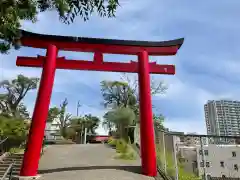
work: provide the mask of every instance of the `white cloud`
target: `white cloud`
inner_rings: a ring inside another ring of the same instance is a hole
[[[194,76],[196,70],[202,70],[205,75],[208,72],[216,72],[226,77],[239,77],[239,63],[235,61],[239,58],[239,54],[231,53],[233,48],[226,50],[224,58],[218,48],[223,40],[228,39],[229,35],[234,34],[239,27],[233,19],[237,18],[238,11],[233,3],[215,2],[199,2],[197,4],[192,4],[187,1],[161,1],[151,0],[147,1],[141,0],[125,0],[121,2],[122,6],[118,11],[117,18],[107,19],[94,16],[87,22],[83,22],[78,18],[72,25],[65,25],[59,22],[56,12],[40,13],[36,25],[26,21],[22,23],[24,29],[35,32],[51,34],[94,37],[145,40],[156,40],[178,38],[184,35],[186,38],[185,44],[179,52],[177,56],[161,57],[151,57],[151,61],[156,61],[160,64],[176,64],[176,76],[153,76],[158,80],[164,80],[170,86],[166,95],[157,95],[156,99],[165,103],[163,106],[169,106],[168,101],[175,102],[176,108],[170,107],[168,109],[181,109],[181,117],[172,117],[173,110],[168,112],[169,116],[166,121],[166,126],[174,130],[189,132],[194,131],[204,133],[205,129],[203,109],[203,105],[208,99],[229,98],[240,98],[238,94],[240,88],[233,87],[230,83],[228,91],[217,93],[213,90],[210,90],[211,84],[203,87],[198,84],[198,78]],[[57,70],[54,89],[55,94],[59,93],[63,96],[78,98],[81,91],[73,93],[73,86],[79,88],[81,84],[93,89],[103,80],[120,80],[120,73],[106,73],[63,70]],[[42,69],[14,67],[17,55],[33,56],[46,53],[42,50],[29,48],[23,48],[19,51],[13,51],[8,55],[0,55],[0,59],[2,63],[0,69],[0,79],[12,79],[18,74],[22,73],[27,76],[35,76],[40,77]],[[92,54],[65,52],[60,51],[60,55],[64,55],[70,59],[92,59]],[[107,55],[105,59],[113,61],[121,61],[136,60],[136,57]],[[105,111],[94,107],[82,107],[84,112],[88,112],[101,117]],[[26,101],[29,109],[32,111],[36,93],[31,93]],[[213,33],[206,30],[213,27],[217,27],[219,31],[224,31],[223,36],[216,36],[217,32]],[[198,45],[199,40],[207,42],[217,49],[215,54],[209,49],[208,44]],[[233,40],[225,42],[229,44],[238,42],[239,37],[237,32]],[[209,78],[215,78],[212,74],[205,76],[204,85],[208,84]],[[207,28],[201,27],[198,32],[195,28],[195,24],[205,24]],[[230,13],[223,11],[223,8],[216,8],[216,5],[228,9],[234,8]],[[188,116],[191,106],[195,110],[190,119]],[[93,97],[88,97],[90,102],[82,102],[86,105],[95,100]],[[71,105],[68,111],[75,113],[75,107]],[[59,104],[59,100],[54,99],[51,104]],[[193,65],[194,69],[187,69],[189,64]],[[219,80],[219,88],[221,88],[223,80]],[[104,131],[101,127],[99,132],[103,133]],[[219,61],[220,58],[224,60]]]

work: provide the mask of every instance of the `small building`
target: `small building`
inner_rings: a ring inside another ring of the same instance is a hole
[[[45,132],[45,139],[50,141],[60,139],[62,139],[60,133],[60,129],[59,125],[56,121],[55,119],[53,122],[48,122],[46,123]]]

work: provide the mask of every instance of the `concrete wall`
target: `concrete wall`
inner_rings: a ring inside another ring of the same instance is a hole
[[[235,145],[219,145],[211,144],[209,145],[205,145],[203,148],[203,153],[205,149],[209,153],[205,155],[204,154],[205,169],[206,175],[210,175],[212,177],[222,177],[224,174],[226,177],[239,178],[240,176],[240,147]],[[204,167],[201,166],[202,159],[202,155],[200,153],[201,148],[198,144],[197,146],[182,146],[179,148],[181,156],[182,157],[184,158],[184,169],[188,172],[193,172],[201,176],[204,174]],[[235,170],[234,167],[235,164],[238,165],[239,170]],[[236,152],[236,157],[232,157],[232,152]],[[221,161],[225,162],[224,163],[224,167],[221,167]],[[194,162],[196,162],[196,169],[194,168],[195,166]],[[206,167],[206,164],[209,164],[209,167]]]

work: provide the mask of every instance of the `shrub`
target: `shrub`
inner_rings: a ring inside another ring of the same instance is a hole
[[[118,159],[130,160],[134,160],[136,159],[136,155],[132,148],[131,148],[125,140],[121,139],[118,139],[120,140],[117,140],[116,148],[116,152],[118,153],[116,157]]]
[[[123,139],[119,139],[118,141],[117,139],[116,149],[117,153],[127,153],[128,149],[128,145]]]
[[[131,160],[135,160],[136,158],[136,156],[134,152],[132,151],[133,152],[125,153],[121,153],[116,156],[116,159]]]
[[[27,123],[23,122],[25,121],[21,119],[12,118],[12,117],[7,118],[2,116],[0,116],[0,134],[1,138],[9,137],[8,138],[7,146],[10,147],[19,147],[26,139],[28,132],[29,127]]]
[[[73,140],[74,139],[76,135],[76,131],[72,128],[66,128],[65,133],[65,139],[69,139]]]
[[[10,148],[9,152],[10,154],[19,153],[25,150],[21,148]]]
[[[117,144],[117,140],[111,137],[109,138],[107,143],[111,146],[115,147]]]
[[[157,148],[157,161],[161,168],[163,168],[164,162],[164,158],[166,159],[166,168],[167,175],[174,179],[175,175],[175,166],[172,152],[170,152],[166,151],[165,153],[165,158],[163,152],[162,152],[160,147],[158,145]],[[181,163],[178,160],[178,175],[179,180],[199,180],[199,177],[196,176],[192,173],[185,172],[185,171]]]

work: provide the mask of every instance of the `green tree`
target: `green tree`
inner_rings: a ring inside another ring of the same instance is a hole
[[[65,98],[65,99],[60,106],[59,117],[59,124],[58,122],[60,129],[61,134],[64,138],[66,135],[66,128],[69,126],[71,118],[71,114],[70,114],[66,112],[66,108],[68,104],[67,98]]]
[[[135,118],[135,114],[131,108],[119,107],[105,114],[103,123],[107,124],[111,124],[111,129],[113,126],[116,130],[118,135],[125,140],[128,141],[128,129],[133,123]]]
[[[22,103],[20,103],[17,108],[17,111],[18,115],[16,115],[24,119],[29,119],[30,117],[29,118],[29,113],[26,106]]]
[[[37,85],[39,81],[39,78],[30,78],[23,75],[18,75],[16,79],[14,79],[11,81],[5,80],[1,82],[0,83],[0,88],[2,88],[5,92],[1,94],[0,95],[0,105],[1,111],[9,114],[16,117],[22,116],[24,117],[28,116],[26,108],[21,102],[28,92],[37,88]]]
[[[70,122],[70,124],[66,131],[69,132],[71,132],[72,135],[74,131],[75,137],[75,141],[80,142],[82,142],[82,137],[83,135],[85,122],[83,121],[85,121],[83,117],[74,117],[76,118],[72,118]]]
[[[10,140],[12,146],[14,146],[18,147],[26,138],[28,133],[29,127],[30,126],[21,119],[17,119],[13,117],[10,117],[0,116],[0,136],[3,138],[8,137]]]
[[[104,102],[103,103],[105,107],[113,107],[111,108],[123,107],[134,106],[137,102],[132,90],[128,85],[127,83],[119,81],[102,81],[101,84],[101,90]]]
[[[85,114],[84,119],[86,123],[87,132],[92,134],[96,134],[96,130],[99,126],[100,120],[98,117],[94,116],[93,116],[90,114],[87,115],[86,116]]]
[[[33,22],[33,23],[37,21],[37,13],[42,12],[53,10],[58,12],[59,17],[62,22],[68,24],[74,21],[77,16],[80,16],[84,21],[88,20],[91,15],[96,12],[99,16],[104,17],[115,17],[115,12],[119,4],[118,0],[37,0],[17,0],[19,1],[11,0],[1,0],[0,3],[0,53],[6,53],[12,46],[19,49],[19,39],[21,35],[19,29],[21,25],[20,21],[25,20],[29,20]]]
[[[60,109],[57,107],[53,107],[49,109],[48,114],[47,122],[53,122],[53,120],[59,117],[60,113]]]
[[[77,140],[80,142],[82,142],[84,133],[85,132],[85,128],[87,128],[87,133],[96,134],[95,130],[98,128],[100,121],[101,120],[97,117],[93,116],[90,114],[89,114],[82,117],[80,117],[72,118],[70,122],[69,128],[72,129],[76,132]]]
[[[66,136],[66,130],[67,128],[70,124],[71,118],[71,114],[69,113],[67,113],[67,108],[68,102],[66,97],[62,103],[61,103],[59,108],[57,107],[53,107],[49,109],[48,114],[47,122],[51,122],[55,121],[56,124],[60,130],[60,134],[64,137]]]
[[[115,126],[114,122],[113,122],[111,117],[111,113],[115,113],[113,111],[109,111],[104,114],[102,124],[103,128],[109,130],[109,133],[110,135],[113,130]]]
[[[151,91],[151,95],[153,96],[157,94],[165,94],[168,88],[166,84],[162,81],[156,80],[156,78],[151,77],[150,84]],[[121,79],[122,81],[127,83],[128,85],[132,90],[132,91],[135,95],[136,96],[138,101],[139,101],[139,84],[138,79],[135,75],[134,78],[130,78],[126,73],[122,73]]]
[[[125,108],[129,108],[133,110],[133,111],[136,115],[134,120],[133,121],[133,125],[136,124],[136,123],[138,119],[138,107],[137,98],[132,89],[126,82],[116,81],[102,81],[101,84],[101,90],[103,98],[103,103],[105,107],[110,107],[113,109],[124,107]],[[108,118],[103,118],[105,119],[103,124],[102,124],[105,128],[107,127],[113,129],[111,128],[112,124],[112,123],[108,121]],[[105,116],[107,117],[107,113]]]
[[[153,119],[154,123],[155,131],[159,131],[164,129],[163,123],[164,121],[164,116],[163,115],[159,115],[153,114]]]
[[[131,109],[131,112],[134,112],[134,118],[128,126],[133,126],[130,128],[128,128],[128,134],[132,142],[134,138],[134,127],[139,121],[139,105],[138,84],[138,80],[131,78],[124,73],[121,78],[122,81],[101,81],[101,90],[103,98],[103,102],[104,106],[112,109],[112,111],[107,112],[104,116],[104,120],[102,124],[103,127],[109,129],[109,132],[111,132],[113,128],[116,128],[118,133],[126,135],[121,129],[121,124],[117,124],[116,118],[116,113],[118,117],[122,115],[124,120],[124,113],[117,113],[123,111],[118,109],[124,108]],[[167,91],[167,87],[161,80],[158,84],[153,78],[151,81],[151,95],[163,94]],[[154,115],[154,124],[158,130],[159,129],[163,128],[163,124],[164,116],[158,116]],[[129,117],[131,117],[131,113],[128,113]]]

